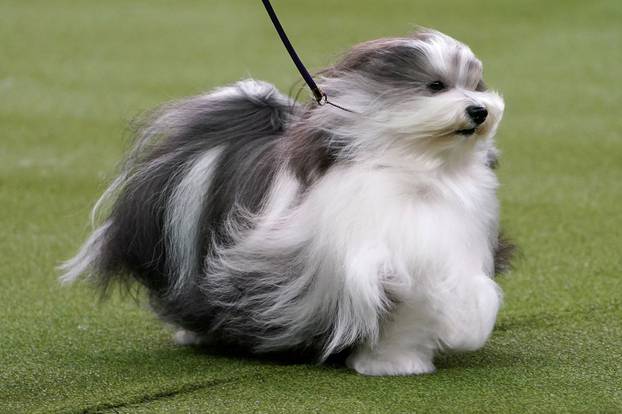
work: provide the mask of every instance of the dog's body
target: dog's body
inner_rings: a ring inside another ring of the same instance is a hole
[[[265,82],[246,81],[162,108],[142,131],[122,173],[102,198],[115,200],[109,214],[75,258],[64,265],[68,282],[87,272],[105,288],[114,279],[139,282],[148,289],[155,310],[165,320],[179,327],[178,341],[237,345],[258,353],[297,349],[314,350],[322,358],[346,348],[355,347],[347,365],[366,375],[431,373],[433,355],[437,349],[473,350],[482,346],[493,328],[502,295],[494,281],[495,251],[499,251],[497,181],[491,166],[497,156],[492,139],[503,112],[503,102],[497,94],[486,91],[481,80],[481,65],[467,47],[438,32],[422,31],[411,37],[373,41],[354,47],[339,64],[322,72],[321,85],[331,98],[353,112],[329,106],[296,105]]]

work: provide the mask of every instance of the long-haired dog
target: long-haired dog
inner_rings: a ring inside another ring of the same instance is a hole
[[[465,45],[439,32],[423,29],[408,37],[375,40],[354,46],[337,64],[320,72],[319,84],[333,101],[348,109],[293,102],[268,83],[247,80],[165,106],[154,113],[142,128],[120,174],[94,208],[104,218],[76,256],[64,265],[64,282],[86,275],[104,289],[113,281],[137,282],[147,289],[154,310],[164,320],[178,328],[177,342],[234,346],[257,354],[290,351],[313,351],[320,360],[343,350],[350,350],[347,366],[368,375],[407,375],[433,372],[433,355],[440,350],[474,350],[483,346],[493,328],[502,295],[493,279],[507,249],[500,240],[498,226],[497,180],[492,168],[497,158],[493,138],[505,107],[502,98],[482,82],[482,64]]]

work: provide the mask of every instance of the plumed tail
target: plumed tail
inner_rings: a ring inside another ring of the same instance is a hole
[[[74,257],[61,265],[61,283],[70,283],[84,275],[105,290],[114,281],[131,283],[137,281],[154,292],[165,292],[199,270],[202,252],[196,246],[200,245],[203,211],[211,179],[222,163],[226,164],[229,148],[248,148],[258,153],[269,147],[282,133],[297,107],[270,84],[251,80],[245,80],[209,93],[165,105],[148,116],[137,129],[135,142],[122,166],[120,174],[103,194],[94,207],[91,217],[95,229]]]

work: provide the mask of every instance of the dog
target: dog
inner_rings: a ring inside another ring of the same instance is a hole
[[[144,286],[156,314],[177,329],[177,343],[229,346],[259,354],[309,351],[321,361],[336,353],[347,351],[346,366],[365,375],[414,375],[434,372],[433,356],[442,351],[473,351],[483,346],[492,332],[503,295],[493,276],[507,266],[511,246],[500,236],[494,137],[505,107],[500,95],[488,89],[482,79],[482,65],[467,46],[436,30],[421,29],[409,36],[369,41],[352,47],[339,62],[319,73],[318,84],[339,107],[295,102],[267,83],[250,79],[161,107],[144,120],[120,173],[94,207],[94,216],[102,219],[76,256],[63,264],[62,282],[71,282],[83,275],[105,291],[114,282]]]

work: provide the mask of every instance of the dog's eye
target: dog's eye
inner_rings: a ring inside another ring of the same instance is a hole
[[[438,92],[442,91],[446,89],[446,85],[441,81],[436,81],[432,82],[427,85],[428,89],[434,92]]]

